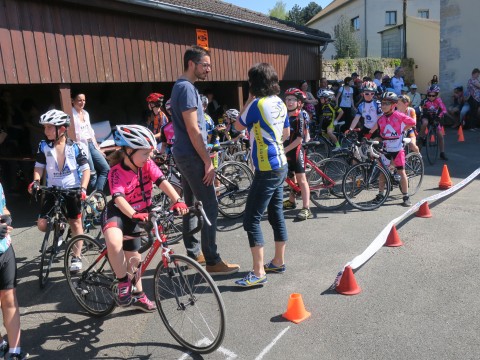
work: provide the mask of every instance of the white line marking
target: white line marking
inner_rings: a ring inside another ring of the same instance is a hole
[[[221,346],[216,350],[216,351],[221,353],[226,356],[226,360],[233,360],[237,358],[238,357],[234,352],[227,349]],[[204,338],[204,339],[198,341],[195,345],[197,346],[210,344],[211,342],[208,338]],[[192,352],[186,352],[177,360],[185,360],[191,356]]]
[[[271,343],[267,345],[264,349],[255,359],[256,360],[261,360],[271,349],[276,343],[290,328],[290,326],[289,326],[283,330],[275,339],[273,339]]]

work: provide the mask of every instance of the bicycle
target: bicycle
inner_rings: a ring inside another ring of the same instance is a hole
[[[51,268],[56,255],[58,254],[61,243],[60,238],[64,232],[68,223],[66,205],[64,195],[78,195],[81,190],[76,188],[68,189],[64,189],[57,186],[48,187],[44,186],[40,186],[35,195],[42,193],[54,195],[54,204],[48,212],[46,216],[47,222],[47,226],[43,241],[40,250],[41,254],[39,274],[39,284],[41,289],[45,288],[48,281]]]
[[[439,151],[439,144],[438,133],[440,124],[439,119],[436,115],[431,122],[430,120],[427,127],[426,138],[424,139],[427,159],[430,165],[434,165],[438,157]]]
[[[174,253],[169,247],[172,243],[165,234],[161,225],[161,219],[168,211],[159,206],[149,212],[149,222],[139,224],[143,226],[148,235],[148,240],[138,252],[142,253],[147,252],[142,262],[139,263],[131,281],[134,285],[143,274],[159,249],[161,250],[161,259],[154,272],[154,297],[160,317],[170,334],[184,347],[194,352],[202,354],[213,352],[221,345],[225,334],[226,322],[225,306],[219,290],[211,277],[201,265],[187,256]],[[79,305],[91,315],[101,317],[109,314],[117,307],[114,298],[117,282],[108,260],[108,255],[104,239],[97,240],[87,235],[77,235],[68,245],[64,262],[64,268],[69,288]],[[188,235],[198,232],[202,227],[204,221],[209,224],[200,202],[189,208],[198,218],[198,225]],[[80,246],[83,269],[77,272],[70,272],[70,259]]]
[[[101,228],[101,215],[104,208],[106,207],[107,201],[105,194],[99,190],[94,190],[82,203],[82,212],[83,228],[84,234],[90,235],[94,238],[98,238],[102,235]],[[69,233],[70,236],[70,230]]]
[[[311,141],[316,141],[320,143],[313,148],[314,152],[321,154],[325,158],[330,158],[332,155],[332,150],[336,148],[336,144],[332,142],[327,133],[322,130],[321,126],[316,127],[316,133]],[[336,136],[341,148],[348,148],[350,142],[346,136],[340,131],[341,126],[345,124],[345,121],[340,121],[338,122],[334,122],[335,130],[333,133]]]
[[[324,159],[317,163],[311,160],[307,150],[311,148],[315,149],[319,146],[317,140],[302,144],[305,150],[306,179],[310,190],[310,200],[318,207],[327,210],[334,210],[343,206],[346,201],[342,192],[342,183],[344,175],[349,166],[342,161],[334,158]],[[294,182],[292,178],[287,177],[286,182],[296,196],[301,196],[301,188]]]
[[[379,145],[379,141],[364,140],[368,146],[369,159],[365,161],[352,166],[346,173],[344,179],[342,188],[346,201],[355,208],[361,210],[373,210],[383,205],[390,193],[396,185],[400,186],[400,179],[398,174],[392,173],[381,149],[374,149],[374,146]],[[422,157],[416,153],[409,153],[406,158],[405,167],[409,188],[409,195],[414,195],[420,187],[423,180],[424,168]],[[380,174],[384,176],[385,182],[385,195],[380,199],[378,199]],[[411,140],[409,139],[403,139],[405,147]]]

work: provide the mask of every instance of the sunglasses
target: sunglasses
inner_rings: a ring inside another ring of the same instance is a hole
[[[435,94],[431,95],[433,94],[428,94],[427,97],[430,98],[434,98],[438,96]]]
[[[393,102],[386,101],[382,101],[381,104],[381,106],[388,106],[394,104]]]
[[[376,93],[372,92],[365,92],[363,94],[368,96],[372,96]]]

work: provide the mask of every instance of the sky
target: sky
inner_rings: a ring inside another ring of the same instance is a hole
[[[277,1],[278,0],[223,0],[223,1],[242,7],[266,14],[268,14],[268,11],[274,7]],[[334,0],[282,0],[286,3],[286,7],[287,13],[296,4],[303,8],[308,5],[311,1],[315,2],[323,8],[324,8]]]

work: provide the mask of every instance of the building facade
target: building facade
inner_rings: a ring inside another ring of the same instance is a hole
[[[338,23],[340,16],[344,16],[349,20],[357,35],[360,46],[360,57],[382,57],[382,45],[380,33],[390,28],[394,29],[397,26],[403,24],[403,0],[334,0],[306,24],[310,27],[324,31],[330,34],[334,40],[334,30]],[[412,17],[426,18],[436,20],[440,20],[440,0],[406,0],[406,15]],[[336,54],[335,46],[331,44],[327,48],[323,55],[325,59],[333,59]],[[412,57],[408,53],[407,57]]]

